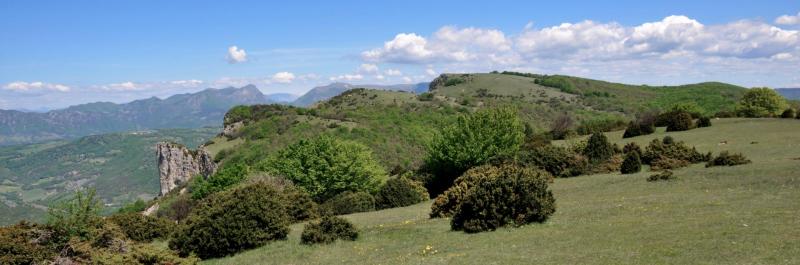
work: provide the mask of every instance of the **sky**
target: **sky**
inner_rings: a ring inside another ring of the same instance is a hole
[[[97,101],[123,102],[217,88],[255,84],[262,92],[302,94],[315,86],[336,82],[359,84],[390,84],[428,82],[442,73],[502,70],[571,75],[634,84],[671,85],[709,81],[720,81],[748,87],[800,87],[800,1],[615,1],[606,4],[599,1],[479,1],[298,1],[284,2],[254,1],[69,1],[5,0],[0,2],[0,109],[44,110]]]

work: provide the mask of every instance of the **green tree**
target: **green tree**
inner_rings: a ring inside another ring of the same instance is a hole
[[[77,236],[83,238],[88,238],[92,230],[102,225],[102,219],[100,216],[102,205],[96,194],[96,190],[94,188],[84,191],[77,191],[73,197],[58,204],[52,207],[48,211],[47,225],[52,228],[58,240],[68,241],[70,237]]]
[[[289,146],[263,161],[261,167],[266,171],[279,176],[284,176],[306,191],[318,201],[324,201],[346,191],[375,193],[387,178],[387,173],[373,157],[370,148],[356,142],[340,140],[329,136],[322,136],[313,139],[303,140]]]
[[[224,190],[234,185],[239,183],[246,178],[249,173],[249,167],[241,163],[236,163],[229,165],[227,165],[206,179],[201,176],[195,176],[190,186],[192,193],[192,198],[198,200],[204,198],[210,194]]]
[[[583,154],[593,163],[597,163],[605,161],[609,159],[613,155],[614,151],[613,147],[604,134],[599,132],[592,134],[587,143],[587,145],[583,151]]]
[[[451,186],[454,180],[469,168],[480,165],[495,157],[502,156],[512,156],[518,151],[524,137],[524,127],[517,114],[516,110],[509,108],[499,108],[481,110],[471,114],[458,117],[456,123],[446,127],[435,137],[429,147],[426,159],[426,167],[434,175],[434,179],[429,183],[429,190],[432,194],[437,195]]]
[[[753,88],[744,93],[737,107],[737,111],[740,116],[751,117],[761,117],[778,116],[786,109],[788,105],[784,97],[783,97],[773,90],[769,88],[764,87],[762,88]]]

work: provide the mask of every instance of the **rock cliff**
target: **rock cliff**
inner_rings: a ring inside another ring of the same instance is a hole
[[[157,145],[157,158],[161,188],[160,195],[161,197],[175,188],[190,181],[195,176],[209,177],[216,169],[216,165],[208,152],[201,148],[194,151],[189,149],[182,145],[173,143],[162,142]]]

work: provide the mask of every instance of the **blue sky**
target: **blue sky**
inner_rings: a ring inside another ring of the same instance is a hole
[[[269,3],[258,1],[1,1],[0,7],[0,109],[49,109],[95,101],[127,102],[134,99],[197,91],[209,87],[238,86],[253,82],[265,93],[286,92],[300,94],[315,86],[336,81],[355,83],[403,83],[429,81],[439,73],[505,70],[568,74],[628,83],[677,84],[716,80],[745,86],[800,87],[800,1],[615,1],[611,4],[594,1],[488,1],[469,3],[462,1],[337,1]]]

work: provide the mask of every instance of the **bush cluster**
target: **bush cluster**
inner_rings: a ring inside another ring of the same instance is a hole
[[[711,120],[709,117],[703,116],[705,117],[700,117],[697,122],[696,125],[697,128],[708,127],[712,126]]]
[[[426,200],[429,198],[427,191],[421,183],[406,177],[398,177],[388,180],[375,196],[377,207],[382,209],[409,206]]]
[[[498,168],[499,176],[492,178],[480,178],[456,209],[451,220],[451,229],[471,233],[486,231],[491,231],[503,226],[510,225],[518,226],[534,222],[545,222],[555,211],[555,199],[548,187],[549,178],[546,173],[518,166],[506,165]]]
[[[698,152],[694,147],[690,148],[683,142],[677,142],[671,137],[667,136],[660,141],[658,139],[654,139],[645,149],[642,155],[642,160],[644,163],[652,166],[660,160],[666,160],[661,164],[675,164],[667,159],[680,160],[685,161],[687,165],[693,163],[698,163],[708,161],[710,158],[710,153],[705,155]]]
[[[705,167],[721,166],[731,166],[747,164],[752,162],[743,155],[744,154],[739,153],[731,154],[727,151],[723,151],[716,157],[708,161]]]
[[[641,161],[640,157],[639,152],[633,151],[632,152],[628,152],[625,156],[625,158],[621,166],[621,173],[624,174],[629,174],[636,173],[640,171],[641,171]]]
[[[587,157],[591,163],[599,163],[607,160],[611,158],[614,154],[614,149],[612,144],[608,140],[606,136],[602,133],[593,133],[589,139],[586,146],[583,150],[583,155]]]
[[[454,184],[448,190],[436,197],[431,207],[430,218],[435,218],[450,217],[466,196],[468,192],[480,179],[487,178],[495,178],[500,175],[500,171],[498,167],[491,165],[485,165],[470,169],[461,176],[455,180]]]
[[[352,192],[346,191],[326,201],[322,206],[326,212],[336,215],[341,215],[362,212],[374,211],[376,208],[375,198],[367,192]]]
[[[56,255],[57,251],[54,247],[48,246],[47,242],[52,234],[47,228],[36,224],[28,223],[23,221],[15,225],[3,227],[0,227],[0,264],[45,264],[45,261]]]
[[[169,242],[169,247],[183,256],[193,253],[203,259],[230,255],[245,250],[261,246],[272,240],[285,239],[289,231],[288,227],[290,218],[286,212],[285,199],[273,186],[262,182],[258,182],[213,194],[199,203],[195,210],[191,212],[185,223],[178,229]]]
[[[622,138],[628,138],[642,135],[646,135],[651,134],[655,132],[655,128],[652,122],[632,121],[628,124]]]
[[[301,189],[292,185],[284,188],[283,194],[286,198],[287,202],[286,209],[289,216],[292,222],[299,222],[317,218],[320,210],[318,205],[308,193]]]
[[[309,245],[316,244],[328,244],[338,240],[336,239],[355,241],[358,236],[358,232],[354,225],[344,218],[333,216],[325,216],[319,221],[306,224],[301,235],[301,243]]]
[[[647,181],[662,181],[671,180],[675,178],[672,171],[666,170],[663,171],[652,175],[648,177]]]
[[[175,225],[172,221],[162,218],[150,216],[146,216],[139,213],[124,213],[110,216],[107,220],[119,226],[122,232],[130,239],[139,242],[149,242],[158,238],[166,238],[174,229]]]
[[[626,144],[623,149],[623,153],[626,154],[633,152],[634,152],[638,153],[641,158],[642,151],[641,147],[636,143],[635,142],[631,142],[627,144]]]
[[[556,177],[571,177],[580,175],[586,172],[589,165],[588,161],[583,155],[573,152],[567,148],[550,145],[543,145],[526,148],[520,151],[518,157],[519,161],[527,166],[539,168],[543,169]]]

